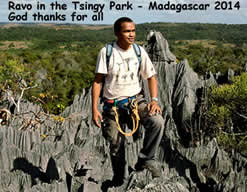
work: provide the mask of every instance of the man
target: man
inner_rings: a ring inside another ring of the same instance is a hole
[[[135,166],[136,171],[147,169],[151,172],[153,177],[160,177],[160,172],[154,165],[155,153],[160,143],[163,133],[164,120],[161,115],[161,110],[158,103],[158,87],[156,77],[155,78],[156,73],[152,63],[145,50],[140,46],[141,58],[141,64],[139,62],[133,46],[136,35],[134,22],[129,18],[123,17],[114,22],[114,31],[117,41],[113,43],[112,53],[107,66],[106,47],[102,48],[98,56],[94,80],[92,90],[92,114],[94,123],[99,127],[102,128],[103,135],[110,143],[110,148],[112,164],[115,182],[122,180],[125,177],[123,167],[121,168],[125,163],[123,154],[124,148],[124,144],[123,142],[125,137],[117,128],[118,124],[117,124],[114,111],[112,110],[112,106],[115,101],[118,108],[117,114],[119,118],[119,123],[123,129],[126,124],[130,129],[133,124],[129,116],[129,111],[124,110],[132,100],[137,101],[140,120],[145,129],[145,135],[143,147],[139,155],[137,163]],[[148,104],[141,93],[142,91],[142,87],[140,83],[140,73],[143,78],[148,80],[149,91],[152,99]],[[101,86],[104,81],[103,92],[104,103],[103,112],[103,118],[97,107],[100,95]],[[124,107],[118,106],[118,103],[122,103],[124,100]]]

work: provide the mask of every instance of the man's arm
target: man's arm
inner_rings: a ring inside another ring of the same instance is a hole
[[[100,74],[96,73],[95,78],[93,82],[92,89],[92,117],[93,121],[97,126],[101,128],[101,124],[98,121],[99,118],[101,123],[103,121],[102,116],[99,111],[98,108],[98,103],[100,95],[101,89],[101,85],[104,79],[104,75],[102,74]]]
[[[148,78],[148,82],[149,90],[151,98],[154,97],[158,98],[158,84],[155,76],[153,75],[152,77]],[[149,115],[152,116],[153,114],[160,113],[161,115],[161,110],[159,106],[157,101],[152,100],[148,105]]]

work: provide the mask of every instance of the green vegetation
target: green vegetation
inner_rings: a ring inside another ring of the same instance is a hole
[[[212,46],[205,46],[201,43],[197,44],[190,44],[187,42],[183,42],[179,41],[179,42],[172,45],[172,51],[176,56],[178,60],[183,60],[184,58],[188,59],[191,66],[195,71],[201,75],[205,74],[205,73],[210,71],[214,73],[219,72],[226,73],[229,68],[233,69],[236,72],[240,72],[247,61],[247,43],[241,46],[231,45],[233,46],[225,45],[218,43]]]
[[[56,48],[49,50],[40,50],[33,48],[16,50],[16,49],[3,50],[0,54],[0,81],[1,87],[10,87],[17,95],[20,91],[18,82],[23,79],[27,82],[27,86],[32,86],[37,83],[37,88],[29,89],[24,96],[29,100],[41,103],[46,111],[57,114],[63,111],[65,107],[71,104],[75,95],[81,93],[83,88],[89,87],[94,77],[95,63],[99,49],[104,45],[100,43],[92,44],[94,43],[81,43],[76,46],[72,46],[68,45],[63,48]]]
[[[241,45],[247,43],[247,39],[246,35],[247,31],[247,25],[237,25],[215,24],[205,24],[195,23],[191,24],[185,23],[144,23],[136,26],[137,32],[137,41],[146,41],[146,36],[150,30],[154,30],[159,31],[164,35],[164,37],[170,41],[181,40],[200,40],[205,39],[218,41],[222,43],[232,43],[237,45]],[[108,26],[104,27],[82,27],[79,25],[68,25],[38,26],[29,24],[31,25],[23,25],[15,27],[6,28],[2,27],[0,29],[0,41],[29,41],[31,40],[54,41],[58,43],[65,42],[78,42],[89,41],[93,40],[102,42],[107,43],[115,39],[114,37],[112,28]]]
[[[245,43],[247,43],[246,30],[247,32],[247,25],[238,25],[216,24],[210,24],[190,23],[192,24],[184,23],[152,23],[148,24],[144,24],[138,25],[138,29],[142,31],[147,31],[155,29],[157,31],[161,31],[164,36],[164,37],[170,41],[177,40],[200,40],[205,39],[210,40],[214,40],[218,41],[222,43],[233,43],[239,45]],[[142,37],[145,38],[145,36]]]
[[[210,107],[208,112],[208,116],[210,121],[210,126],[214,127],[217,137],[219,144],[229,151],[235,149],[240,152],[247,154],[247,132],[246,128],[247,118],[247,73],[242,73],[241,75],[233,78],[233,84],[229,85],[227,84],[215,87],[211,91],[209,95],[210,103]]]

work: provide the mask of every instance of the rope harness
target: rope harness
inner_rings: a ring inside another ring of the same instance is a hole
[[[115,99],[112,108],[113,112],[114,110],[116,125],[117,123],[117,128],[121,134],[125,135],[126,136],[132,136],[137,130],[139,126],[140,116],[139,118],[138,109],[138,104],[136,100],[134,99],[129,99],[129,103],[128,107],[125,107],[122,103],[121,105],[117,105],[118,101],[116,100]],[[133,126],[132,132],[124,132],[121,128],[119,121],[119,115],[117,110],[118,108],[119,107],[126,110],[126,109],[129,110],[130,116],[132,120]]]

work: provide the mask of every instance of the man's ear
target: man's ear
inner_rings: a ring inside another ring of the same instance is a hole
[[[119,36],[119,32],[114,32],[115,36]]]

